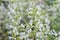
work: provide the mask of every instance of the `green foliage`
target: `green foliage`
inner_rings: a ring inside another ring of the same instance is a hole
[[[56,0],[45,0],[45,1],[48,6],[56,4]]]

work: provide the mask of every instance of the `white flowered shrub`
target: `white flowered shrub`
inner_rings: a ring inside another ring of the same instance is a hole
[[[0,3],[0,36],[1,34],[0,40],[60,40],[60,7],[59,9],[60,5],[60,1],[58,0],[41,0],[43,1],[37,0],[1,0]]]

